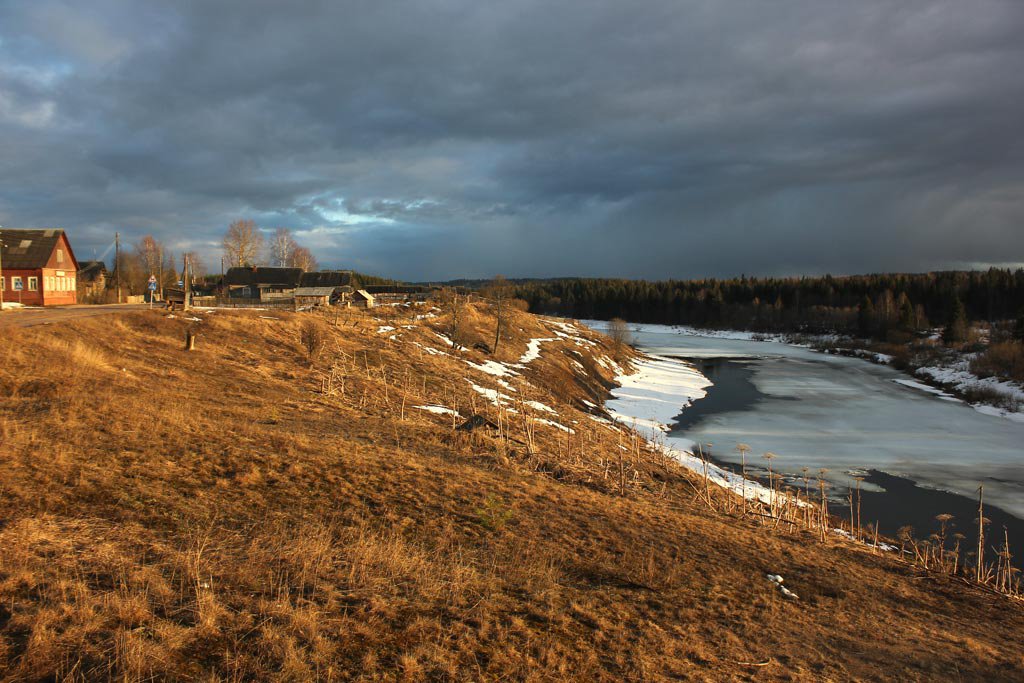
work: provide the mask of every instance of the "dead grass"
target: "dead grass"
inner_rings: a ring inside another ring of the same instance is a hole
[[[1023,676],[1020,609],[941,577],[915,582],[908,567],[849,548],[819,546],[811,535],[774,533],[705,508],[685,472],[645,450],[634,451],[629,435],[588,419],[584,400],[598,403],[610,381],[594,358],[611,350],[606,341],[545,343],[540,358],[505,379],[518,393],[466,364],[490,359],[475,349],[457,355],[433,334],[445,330],[445,317],[416,319],[422,309],[333,312],[316,320],[324,336],[323,351],[312,358],[301,336],[309,315],[247,312],[200,313],[201,324],[149,312],[11,332],[0,343],[0,668],[3,680],[398,680],[937,679],[1005,679]],[[513,311],[497,359],[515,364],[530,338],[555,336],[544,320]],[[503,427],[495,434],[452,432],[452,419],[412,408],[430,404],[485,415]],[[557,417],[518,403],[520,414],[501,409],[472,389],[466,377],[479,385],[550,405]],[[464,344],[494,339],[488,308],[475,303],[462,314]],[[769,571],[783,574],[803,600],[790,604],[763,577]],[[573,428],[574,434],[523,419],[532,412]],[[184,353],[180,343],[189,324],[199,333],[196,351]]]

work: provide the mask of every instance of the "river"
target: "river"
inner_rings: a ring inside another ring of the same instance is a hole
[[[1004,525],[1010,533],[1011,549],[1024,545],[1024,424],[981,413],[967,405],[899,384],[910,377],[889,367],[864,360],[826,354],[783,343],[703,336],[673,327],[634,325],[634,341],[642,351],[689,362],[711,382],[703,398],[695,398],[690,406],[684,396],[668,437],[674,446],[689,449],[702,443],[718,464],[734,468],[739,462],[738,443],[749,444],[748,466],[764,467],[763,452],[775,452],[771,467],[788,475],[792,485],[802,487],[803,467],[813,476],[824,467],[836,498],[844,497],[855,476],[863,478],[862,522],[878,522],[882,533],[894,534],[899,526],[912,525],[920,538],[937,530],[936,514],[953,513],[957,530],[969,534],[976,518],[978,485],[984,484],[987,517],[993,520],[988,535],[1002,537]]]

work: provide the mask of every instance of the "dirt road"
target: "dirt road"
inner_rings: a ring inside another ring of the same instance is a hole
[[[15,327],[28,327],[41,325],[58,324],[74,319],[104,315],[117,314],[148,309],[149,304],[112,304],[108,305],[75,305],[56,308],[30,308],[4,311],[0,312],[0,329]]]

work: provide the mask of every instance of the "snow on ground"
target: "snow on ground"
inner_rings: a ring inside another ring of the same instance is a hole
[[[540,402],[531,400],[526,400],[528,401],[524,401],[525,404],[540,412],[545,412],[557,415],[557,411],[544,404]]]
[[[487,360],[479,364],[469,360],[463,360],[466,364],[476,369],[491,375],[498,377],[516,376],[519,374],[503,363],[491,360]]]
[[[518,364],[523,365],[531,362],[540,357],[540,348],[542,343],[558,341],[557,337],[553,338],[535,338],[530,340],[527,350],[519,360]]]
[[[709,481],[751,499],[757,499],[767,503],[772,499],[768,488],[705,461],[692,453],[690,441],[666,435],[675,419],[692,401],[706,396],[705,389],[713,383],[687,363],[669,358],[651,355],[634,362],[636,370],[633,374],[615,377],[620,386],[611,392],[613,397],[604,404],[608,412],[616,421],[632,426],[653,445],[672,457],[685,467],[703,475],[706,471]]]
[[[462,417],[459,413],[453,409],[438,405],[426,405],[422,406],[414,406],[415,408],[440,415],[453,415],[457,417]]]
[[[543,424],[554,427],[563,431],[570,434],[575,434],[575,430],[553,421],[541,418],[531,418],[533,422]]]
[[[667,432],[673,421],[693,400],[703,398],[706,394],[705,388],[713,384],[691,365],[673,359],[656,356],[648,356],[634,363],[636,371],[629,375],[621,374],[615,378],[620,387],[612,391],[614,399],[607,402],[605,407],[614,418],[629,424],[635,422]]]
[[[13,310],[25,308],[23,304],[16,302],[3,302],[1,310]]]
[[[955,402],[961,402],[959,399],[939,389],[912,379],[894,379],[893,382],[914,389],[934,395],[944,400]]]
[[[920,367],[916,370],[916,374],[948,387],[952,387],[959,391],[968,392],[972,390],[989,390],[999,393],[1010,403],[1016,403],[1019,410],[1011,410],[1001,406],[978,404],[970,404],[974,409],[984,414],[1000,417],[1024,423],[1024,405],[1024,389],[1015,383],[998,379],[994,377],[980,378],[970,371],[971,355],[967,355],[948,365]]]
[[[502,405],[507,403],[514,402],[513,398],[496,390],[486,388],[476,384],[467,378],[466,381],[470,383],[472,389],[489,400],[493,405]]]
[[[418,342],[413,341],[411,343],[421,348],[425,352],[431,355],[447,355],[445,352],[431,347],[426,346]]]
[[[376,332],[379,334],[381,334],[394,331],[396,328],[392,326],[385,325],[381,325]]]

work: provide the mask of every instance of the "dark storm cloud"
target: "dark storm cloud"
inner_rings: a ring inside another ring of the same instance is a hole
[[[290,227],[329,264],[353,266],[407,278],[508,275],[598,274],[653,277],[931,268],[1024,261],[1024,147],[1019,130],[1024,116],[1024,7],[1017,0],[965,2],[743,2],[617,1],[480,3],[457,0],[426,2],[99,2],[17,1],[0,5],[0,224],[67,226],[86,255],[103,250],[115,228],[134,238],[151,230],[174,247],[213,251],[224,226],[238,216]]]

